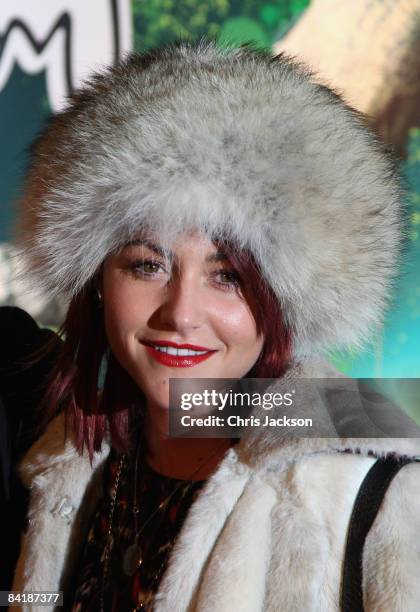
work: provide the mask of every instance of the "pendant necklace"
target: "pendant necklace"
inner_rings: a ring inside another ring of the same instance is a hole
[[[182,480],[168,496],[159,504],[157,508],[146,520],[139,529],[139,517],[140,509],[138,503],[138,496],[137,492],[138,480],[138,468],[141,444],[136,451],[135,468],[134,497],[133,513],[136,536],[133,543],[129,545],[124,554],[123,559],[123,571],[127,576],[132,577],[141,565],[143,560],[143,552],[140,543],[140,537],[145,528],[156,515],[160,511],[165,507],[175,494],[181,487],[185,487],[185,480]],[[124,454],[120,458],[111,495],[111,500],[106,543],[101,557],[101,561],[103,566],[100,599],[100,610],[103,612],[104,608],[104,596],[106,580],[108,574],[110,554],[114,544],[113,529],[113,523],[120,479],[122,471],[128,457]],[[192,478],[215,457],[222,447],[223,442],[210,457],[204,462],[199,465],[186,480],[190,482],[188,488],[192,487],[195,482]]]
[[[135,464],[134,497],[133,513],[134,517],[135,531],[136,535],[133,543],[127,549],[124,555],[123,562],[123,570],[127,576],[133,576],[142,562],[142,551],[140,543],[140,536],[143,532],[145,528],[156,515],[159,511],[163,510],[175,494],[181,487],[185,487],[185,482],[181,481],[175,488],[168,497],[167,497],[159,504],[157,508],[147,519],[139,529],[138,523],[140,510],[138,503],[137,491],[138,479],[138,467],[140,451],[140,445],[137,450]],[[193,472],[187,480],[190,480],[188,488],[192,487],[196,481],[192,480],[193,476],[209,462],[219,451],[222,446],[221,444],[212,455]]]

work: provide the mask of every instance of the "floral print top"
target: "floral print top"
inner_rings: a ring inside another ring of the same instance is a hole
[[[108,569],[104,576],[104,553],[108,540],[109,521],[113,493],[121,456],[112,450],[105,471],[105,492],[98,505],[72,587],[72,605],[66,608],[73,612],[92,611],[121,612],[139,610],[148,612],[153,610],[153,599],[166,566],[171,549],[189,508],[195,499],[204,481],[179,480],[161,475],[152,470],[140,454],[138,468],[137,496],[139,512],[137,521],[142,560],[131,577],[127,568],[127,550],[135,540],[134,497],[135,457],[129,459],[127,455],[122,464],[112,522],[112,537],[109,552]]]

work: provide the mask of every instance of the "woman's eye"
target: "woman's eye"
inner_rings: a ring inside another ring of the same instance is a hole
[[[222,269],[216,272],[215,276],[217,284],[227,289],[232,289],[230,290],[236,289],[240,287],[240,280],[239,275],[235,272]]]
[[[161,263],[156,261],[150,260],[137,260],[130,265],[131,269],[136,276],[150,277],[156,274],[161,270],[163,270],[163,267]]]

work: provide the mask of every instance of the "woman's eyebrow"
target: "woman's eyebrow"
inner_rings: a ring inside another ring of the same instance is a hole
[[[153,251],[161,257],[165,257],[164,250],[159,246],[149,240],[145,239],[138,238],[130,241],[125,245],[126,247],[133,246],[145,246]],[[205,262],[210,263],[223,262],[228,261],[228,258],[223,252],[217,251],[212,253],[207,256]],[[169,251],[168,254],[171,261],[174,257],[173,252]]]
[[[165,254],[163,249],[154,243],[146,239],[142,239],[138,238],[140,239],[134,239],[130,241],[125,245],[126,247],[133,246],[145,246],[163,258],[165,257]],[[170,252],[169,253],[170,258],[172,258],[174,253]]]
[[[216,252],[211,254],[206,257],[206,262],[212,263],[215,262],[223,262],[228,261],[228,257],[223,253],[219,251]]]

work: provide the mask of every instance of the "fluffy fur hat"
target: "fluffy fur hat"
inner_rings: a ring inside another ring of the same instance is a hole
[[[95,76],[72,99],[68,109],[54,117],[36,144],[21,209],[22,228],[26,229],[24,250],[39,283],[53,293],[79,291],[98,269],[106,255],[126,242],[142,227],[150,227],[168,240],[189,228],[201,229],[211,236],[229,238],[252,251],[265,277],[277,294],[287,324],[292,328],[296,356],[332,348],[359,347],[381,323],[404,237],[405,217],[393,164],[358,113],[346,106],[339,96],[320,84],[301,66],[281,55],[275,58],[248,50],[220,50],[212,43],[203,42],[196,46],[182,44],[141,56],[132,56],[123,64]]]

